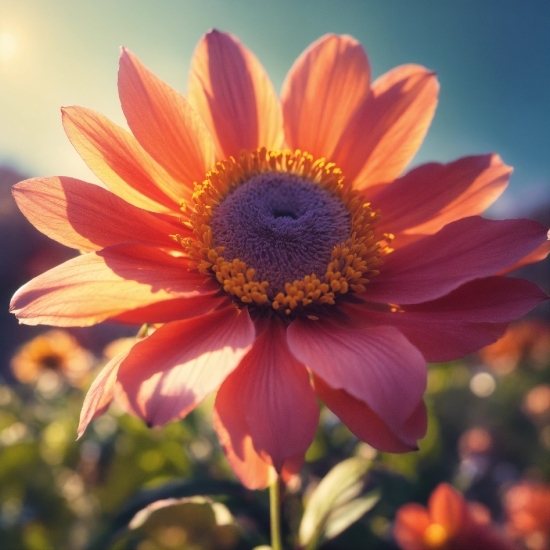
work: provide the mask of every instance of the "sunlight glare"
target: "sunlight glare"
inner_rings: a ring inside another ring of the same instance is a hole
[[[14,56],[17,51],[17,42],[15,38],[12,34],[5,32],[0,32],[0,61],[8,60]]]

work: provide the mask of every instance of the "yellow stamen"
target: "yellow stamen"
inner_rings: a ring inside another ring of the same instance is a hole
[[[377,242],[374,235],[373,224],[380,216],[370,208],[370,204],[362,201],[361,194],[343,185],[344,177],[341,171],[335,164],[322,159],[315,160],[310,154],[299,150],[269,151],[263,147],[250,152],[242,152],[238,161],[232,157],[217,164],[202,183],[196,183],[192,199],[193,207],[181,200],[181,209],[189,215],[189,221],[184,223],[193,230],[194,238],[183,238],[179,235],[170,235],[185,249],[193,267],[203,274],[213,273],[224,291],[246,304],[269,305],[274,309],[290,315],[297,307],[306,307],[312,304],[335,304],[336,295],[364,291],[369,278],[378,274],[378,267],[382,264],[381,256],[391,251],[390,245],[393,235],[385,234],[383,243]],[[284,292],[279,292],[274,296],[268,294],[269,281],[255,281],[255,270],[239,259],[227,260],[223,255],[224,248],[213,243],[211,223],[215,208],[236,188],[254,176],[266,172],[293,174],[316,183],[339,199],[346,207],[351,217],[350,238],[334,247],[326,272],[320,277],[312,274],[285,284]]]
[[[426,529],[423,536],[424,542],[428,548],[438,549],[443,548],[448,540],[448,534],[446,529],[440,524],[436,523],[431,523]]]

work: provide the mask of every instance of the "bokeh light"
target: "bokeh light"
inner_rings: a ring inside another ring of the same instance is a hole
[[[473,393],[478,397],[488,397],[494,393],[496,386],[496,382],[494,378],[490,373],[484,372],[480,372],[473,376],[470,382],[470,388]]]

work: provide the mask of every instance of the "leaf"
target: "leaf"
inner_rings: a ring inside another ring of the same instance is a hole
[[[207,549],[230,548],[234,547],[239,538],[239,530],[230,511],[222,504],[207,497],[199,496],[178,498],[170,498],[154,502],[138,512],[129,524],[129,528],[134,531],[139,530],[144,547],[148,541],[152,547],[161,549],[166,548],[194,547]]]
[[[372,508],[373,508],[380,498],[379,490],[375,490],[363,496],[355,499],[348,503],[332,511],[325,525],[324,532],[324,538],[328,540],[337,536],[359,519]]]
[[[263,523],[269,521],[262,508],[250,506],[250,492],[238,483],[227,481],[202,479],[192,481],[188,480],[171,483],[152,489],[141,491],[130,500],[103,528],[98,530],[86,546],[86,550],[102,550],[112,547],[115,541],[124,531],[132,519],[140,511],[156,501],[167,499],[178,499],[184,497],[193,497],[205,495],[222,495],[228,499],[228,505],[230,509],[234,507],[238,510],[247,509],[252,518]]]
[[[136,513],[128,525],[129,529],[135,529],[140,528],[149,521],[150,517],[160,510],[164,510],[170,507],[183,508],[188,505],[204,509],[204,513],[208,515],[215,525],[220,525],[227,524],[232,522],[232,515],[226,507],[219,503],[215,503],[212,499],[201,496],[191,496],[193,497],[171,498],[155,501]],[[219,507],[221,507],[221,514],[224,521],[218,521]]]
[[[321,541],[335,537],[356,521],[365,513],[375,505],[379,498],[377,490],[364,495],[366,477],[371,465],[371,461],[356,457],[345,460],[333,468],[321,481],[312,494],[305,508],[299,531],[299,540],[301,545],[310,549],[316,548]]]

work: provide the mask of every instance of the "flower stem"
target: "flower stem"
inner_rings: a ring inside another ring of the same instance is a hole
[[[272,470],[272,480],[269,487],[270,493],[270,516],[271,538],[271,546],[272,550],[283,550],[281,538],[280,521],[280,488],[279,477],[275,470]]]

